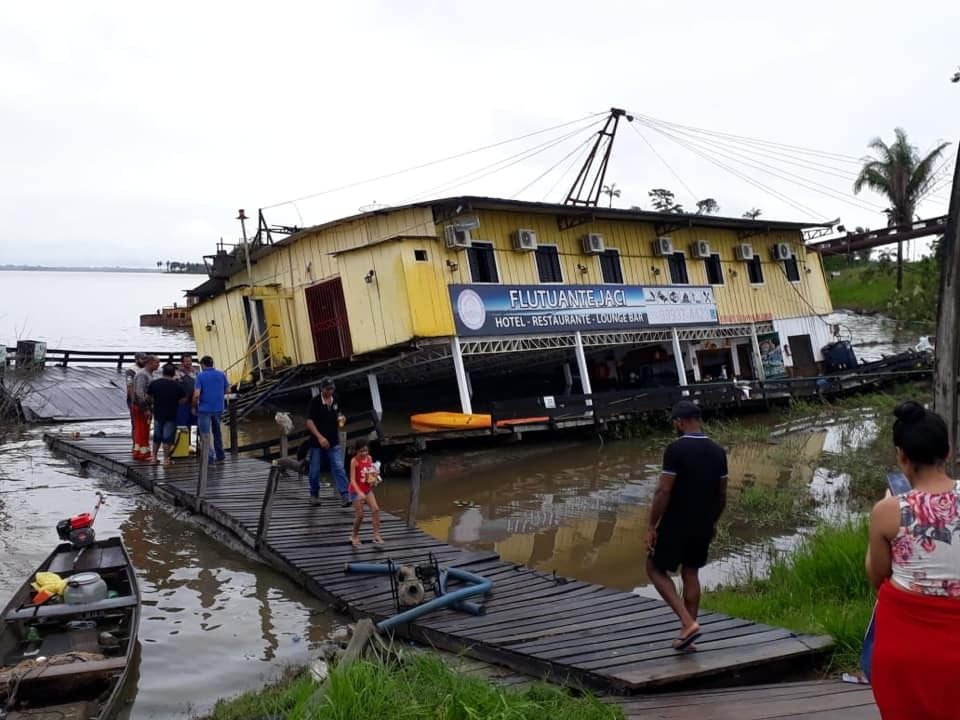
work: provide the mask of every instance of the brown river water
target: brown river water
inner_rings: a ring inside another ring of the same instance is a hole
[[[210,536],[188,517],[177,515],[145,492],[97,470],[87,473],[48,451],[41,440],[42,428],[31,428],[23,439],[0,446],[0,601],[4,603],[56,544],[55,522],[93,507],[96,489],[109,497],[95,524],[100,535],[121,534],[138,570],[144,602],[140,634],[140,659],[120,718],[187,718],[210,707],[217,698],[257,687],[277,676],[284,666],[308,661],[319,641],[347,621],[278,573]],[[642,541],[665,438],[602,443],[598,437],[445,452],[438,457],[435,475],[422,489],[418,526],[443,541],[467,548],[495,549],[504,558],[550,572],[647,594]],[[151,273],[0,273],[0,339],[9,345],[18,337],[49,341],[50,346],[83,349],[179,349],[193,344],[189,333],[137,327],[136,316],[179,299],[179,291],[204,279]],[[808,486],[822,512],[830,512],[833,481],[815,467],[819,453],[838,449],[841,432],[833,426],[780,437],[775,443],[741,445],[730,450],[731,490],[751,483]],[[739,524],[717,544],[704,578],[707,586],[733,577],[745,568],[761,569],[768,545],[787,548],[798,538],[797,527]],[[866,361],[914,344],[917,338],[891,342],[889,320],[838,314],[827,320],[841,323]],[[409,480],[390,478],[376,491],[385,510],[403,515],[408,504]],[[244,424],[241,443],[262,439],[277,432],[271,418]],[[121,433],[129,427],[123,422],[70,425],[69,431]],[[774,427],[776,416],[758,416],[753,420]],[[66,295],[78,301],[65,305],[58,300]]]
[[[97,489],[110,498],[95,522],[99,535],[120,534],[130,551],[140,579],[144,605],[139,635],[141,648],[138,676],[128,689],[123,718],[184,718],[210,707],[215,699],[262,685],[290,664],[307,662],[319,641],[347,621],[284,577],[220,541],[140,489],[98,470],[86,472],[46,449],[35,427],[20,441],[0,447],[0,599],[6,600],[56,543],[55,524],[61,518],[91,509]],[[567,576],[650,595],[644,571],[642,542],[665,435],[654,443],[647,439],[601,443],[598,437],[440,453],[434,477],[422,487],[418,527],[455,546],[496,550],[504,559]],[[731,492],[748,483],[817,485],[816,458],[839,437],[838,428],[819,429],[780,437],[775,444],[747,444],[730,451]],[[787,547],[798,537],[796,527],[769,527],[761,531],[742,526],[718,544],[703,577],[708,587],[762,562],[767,545]],[[377,491],[384,510],[403,515],[408,505],[409,479],[389,477]],[[124,423],[71,424],[70,431],[123,432]],[[247,427],[240,440],[268,432],[268,423]]]

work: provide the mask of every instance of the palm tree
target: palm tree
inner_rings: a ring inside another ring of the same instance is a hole
[[[608,195],[609,199],[609,204],[608,206],[612,208],[612,201],[614,197],[620,198],[621,194],[621,190],[617,188],[616,183],[612,183],[609,185],[604,185],[600,193]]]
[[[864,164],[853,186],[855,195],[866,187],[886,197],[890,203],[888,226],[909,226],[915,218],[915,208],[929,190],[934,179],[933,165],[941,158],[943,151],[950,143],[941,143],[921,159],[918,149],[909,143],[906,133],[902,128],[895,128],[895,141],[889,146],[878,136],[867,145],[877,156],[863,158]],[[902,291],[902,241],[898,241],[897,260],[897,289]]]

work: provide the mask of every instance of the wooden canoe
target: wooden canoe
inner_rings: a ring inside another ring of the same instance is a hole
[[[8,706],[6,720],[33,720],[51,718],[75,720],[108,720],[118,708],[118,701],[135,654],[141,601],[135,573],[126,550],[119,538],[107,538],[79,551],[68,543],[60,544],[37,570],[55,573],[65,579],[76,573],[96,571],[106,583],[109,594],[104,600],[81,604],[68,604],[52,600],[40,605],[34,605],[33,574],[19,589],[4,609],[0,631],[0,707]]]

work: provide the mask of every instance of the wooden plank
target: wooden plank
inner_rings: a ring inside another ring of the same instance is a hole
[[[257,552],[271,565],[355,617],[386,618],[397,613],[387,575],[344,573],[346,563],[393,561],[396,565],[425,563],[432,555],[441,565],[461,567],[493,581],[491,595],[474,599],[485,607],[486,615],[476,616],[449,609],[438,610],[395,630],[396,634],[469,655],[479,661],[502,664],[522,673],[568,678],[574,684],[625,691],[646,690],[811,654],[827,644],[824,638],[793,637],[793,633],[706,611],[698,618],[706,633],[696,653],[675,653],[670,644],[678,631],[678,620],[662,601],[549,574],[500,560],[496,552],[461,550],[406,525],[404,519],[382,512],[382,530],[388,544],[383,550],[368,543],[356,550],[348,542],[353,515],[337,506],[332,488],[323,489],[324,504],[316,507],[307,504],[307,483],[283,477],[274,488],[269,527]],[[204,497],[198,504],[200,513],[253,547],[268,483],[269,465],[256,459],[228,456],[226,463],[210,467]],[[51,435],[47,443],[64,453],[115,471],[173,501],[190,506],[197,500],[198,461],[187,461],[166,469],[133,461],[126,437],[73,439]],[[451,589],[463,584],[452,580]]]

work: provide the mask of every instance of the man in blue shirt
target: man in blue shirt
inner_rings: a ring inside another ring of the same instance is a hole
[[[225,396],[229,391],[229,383],[225,373],[215,368],[213,357],[205,356],[200,360],[201,370],[195,381],[192,405],[197,418],[198,433],[203,436],[212,432],[213,444],[209,452],[209,462],[222,462],[225,457],[223,445],[221,425],[225,404]]]

